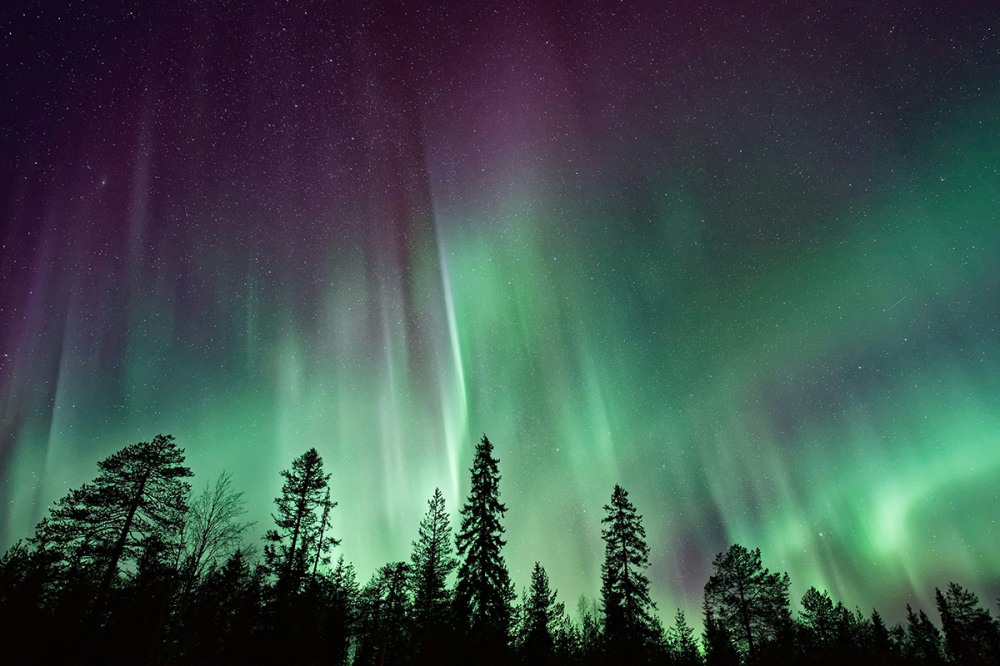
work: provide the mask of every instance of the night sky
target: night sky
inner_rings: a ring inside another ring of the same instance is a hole
[[[97,475],[96,462],[127,444],[173,433],[202,485],[226,469],[246,495],[257,538],[268,528],[282,468],[314,446],[331,472],[335,535],[364,580],[385,561],[406,559],[433,488],[441,486],[454,520],[466,492],[474,444],[486,432],[500,461],[512,579],[522,587],[539,559],[568,606],[599,593],[602,507],[620,482],[643,517],[651,549],[653,595],[666,619],[678,605],[696,614],[714,555],[733,542],[762,549],[765,566],[791,573],[794,601],[812,584],[848,604],[897,618],[907,602],[930,609],[934,588],[955,580],[992,604],[1000,588],[1000,4],[983,2],[520,2],[479,3],[241,2],[13,2],[0,17],[0,549],[29,534],[53,500]]]

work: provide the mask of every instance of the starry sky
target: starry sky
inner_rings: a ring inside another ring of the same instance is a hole
[[[474,443],[486,432],[499,456],[512,578],[521,587],[539,559],[568,606],[599,593],[600,519],[616,482],[627,488],[648,532],[653,593],[665,618],[679,605],[696,615],[713,556],[734,542],[761,549],[766,566],[791,573],[795,600],[812,584],[849,604],[898,618],[906,602],[930,608],[934,588],[955,579],[991,602],[1000,592],[1000,10],[994,2],[749,1],[731,2],[222,2],[13,2],[0,19],[0,548],[28,535],[53,500],[96,475],[95,463],[125,445],[170,432],[185,449],[198,486],[229,470],[263,533],[285,468],[308,447],[317,447],[330,473],[340,550],[365,578],[386,561],[406,559],[433,488],[441,486],[453,518],[466,492]]]

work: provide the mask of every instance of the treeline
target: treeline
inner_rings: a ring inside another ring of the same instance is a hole
[[[704,633],[698,638],[679,609],[665,628],[657,616],[647,575],[649,549],[641,519],[623,487],[615,486],[601,523],[605,550],[599,603],[581,599],[573,619],[558,599],[542,566],[536,562],[528,588],[518,596],[503,558],[505,506],[500,502],[498,462],[485,435],[476,447],[469,494],[460,510],[460,527],[454,535],[442,493],[436,490],[421,521],[409,560],[385,564],[363,585],[343,556],[332,562],[331,513],[335,507],[321,457],[311,448],[280,473],[284,482],[260,550],[244,540],[248,529],[243,500],[226,475],[192,495],[183,453],[170,435],[124,448],[100,463],[98,477],[57,501],[28,542],[15,544],[0,560],[0,663],[238,664],[259,663],[355,665],[448,664],[656,664],[680,666],[758,664],[997,664],[1000,653],[1000,627],[972,592],[952,583],[936,597],[941,629],[921,610],[907,609],[906,625],[886,626],[878,612],[853,611],[813,587],[806,592],[796,613],[791,612],[788,575],[769,572],[758,551],[734,545],[716,557],[704,591]]]

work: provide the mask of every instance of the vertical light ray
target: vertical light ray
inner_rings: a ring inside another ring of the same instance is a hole
[[[434,218],[435,236],[447,322],[447,340],[450,353],[450,367],[439,382],[442,411],[442,423],[448,455],[451,486],[448,490],[452,497],[458,498],[460,485],[460,462],[463,450],[468,448],[469,429],[468,418],[468,399],[463,359],[451,283],[446,246],[438,217],[435,213]]]
[[[270,468],[279,470],[287,469],[290,462],[301,453],[316,445],[305,438],[301,426],[303,413],[309,408],[305,393],[305,350],[300,344],[295,333],[286,329],[279,340],[277,383],[275,395],[278,418],[274,425],[273,440],[276,448],[272,451]]]
[[[407,356],[406,328],[403,322],[407,315],[399,295],[398,274],[394,270],[385,272],[389,277],[384,278],[378,288],[379,300],[379,311],[381,316],[382,374],[378,395],[379,441],[383,467],[383,500],[382,513],[387,519],[390,532],[402,531],[399,510],[408,503],[400,500],[400,496],[409,499],[407,488],[405,449],[409,443],[404,431],[404,423],[412,418],[407,407],[410,392],[408,378],[409,360]]]

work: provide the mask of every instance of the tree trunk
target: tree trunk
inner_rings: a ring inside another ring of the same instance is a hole
[[[116,543],[107,569],[100,587],[100,596],[104,596],[109,589],[125,547],[134,517],[144,493],[144,489],[152,470],[148,467],[141,476],[138,487],[131,501],[125,523]]]
[[[751,627],[749,619],[749,612],[747,607],[748,603],[745,597],[744,583],[741,578],[738,583],[738,588],[740,596],[740,614],[747,637],[749,657],[749,661],[753,662],[755,658],[755,650]]]

